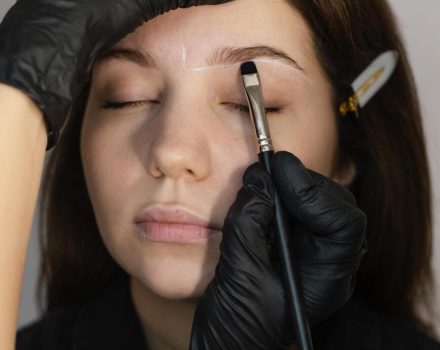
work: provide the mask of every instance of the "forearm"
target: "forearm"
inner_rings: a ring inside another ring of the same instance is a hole
[[[0,83],[0,229],[0,280],[2,281],[0,289],[0,349],[15,349],[15,337],[20,294],[22,283],[24,267],[31,228],[43,167],[47,137],[47,132],[42,113],[35,103],[20,91]]]

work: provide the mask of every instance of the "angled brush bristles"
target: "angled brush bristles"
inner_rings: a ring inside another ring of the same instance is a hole
[[[249,61],[242,63],[240,67],[241,75],[249,75],[258,73],[255,63],[252,61]]]

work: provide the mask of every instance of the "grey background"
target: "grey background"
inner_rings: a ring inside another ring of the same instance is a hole
[[[440,179],[440,158],[439,154],[440,146],[440,139],[438,135],[440,131],[440,119],[437,111],[438,95],[440,91],[440,70],[439,66],[440,58],[440,2],[436,0],[411,1],[397,0],[390,0],[400,24],[403,36],[407,46],[409,57],[413,67],[422,107],[427,144],[434,190],[434,217],[435,240],[434,259],[433,264],[436,276],[436,281],[440,282]],[[18,327],[37,319],[36,296],[35,290],[40,256],[38,250],[36,227],[37,223],[34,217],[33,226],[26,265],[21,297],[21,301]],[[0,19],[15,1],[9,0],[0,0]],[[440,316],[436,324],[440,335]],[[440,297],[439,288],[436,295]],[[37,207],[36,214],[40,208]]]

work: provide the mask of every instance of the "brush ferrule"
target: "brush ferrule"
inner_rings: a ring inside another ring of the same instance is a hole
[[[258,74],[250,74],[248,75],[243,75],[242,78],[250,111],[251,118],[255,127],[257,146],[260,152],[273,151],[273,148],[264,105],[260,82]]]

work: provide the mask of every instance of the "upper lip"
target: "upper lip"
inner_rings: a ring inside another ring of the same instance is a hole
[[[150,206],[144,209],[138,214],[136,215],[135,220],[135,224],[152,221],[167,223],[177,223],[182,224],[195,225],[205,227],[212,227],[209,221],[196,214],[189,211],[185,209],[180,206],[173,206],[153,205],[155,206]]]

